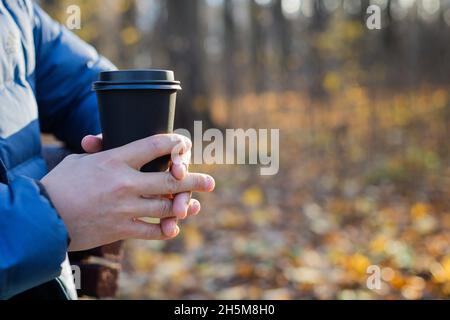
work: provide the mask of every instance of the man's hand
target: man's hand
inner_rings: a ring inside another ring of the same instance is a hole
[[[175,223],[175,230],[163,230],[164,219],[169,217],[184,218],[187,214],[188,206],[192,212],[200,210],[196,200],[189,201],[189,205],[180,205],[162,195],[186,193],[194,191],[209,192],[213,190],[215,183],[213,178],[207,175],[196,173],[187,173],[187,167],[183,169],[183,162],[191,147],[191,142],[183,136],[172,134],[154,136],[140,140],[119,148],[93,154],[81,155],[72,155],[63,160],[57,167],[41,180],[57,210],[66,224],[72,241],[69,249],[73,251],[84,250],[127,238],[150,239],[168,239],[177,235],[179,230]],[[171,172],[151,173],[143,173],[138,170],[145,164],[157,158],[172,153],[175,148],[180,148],[180,157]],[[149,224],[138,219],[143,217],[151,217],[163,219],[161,224]],[[173,176],[184,173],[181,181]]]
[[[161,219],[161,228],[164,234],[170,237],[178,235],[179,231],[177,224],[178,219],[183,219],[189,216],[198,214],[201,209],[201,206],[199,201],[195,199],[191,199],[193,193],[189,192],[173,195],[173,207],[174,217],[165,218]],[[189,147],[187,152],[180,155],[172,164],[170,171],[176,179],[181,180],[185,177],[188,171],[191,156],[190,147]],[[96,136],[90,135],[84,137],[81,143],[82,147],[85,152],[90,154],[100,152],[103,150],[103,141],[102,134]]]

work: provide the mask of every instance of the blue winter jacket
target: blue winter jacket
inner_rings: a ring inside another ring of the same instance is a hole
[[[66,256],[68,235],[65,225],[46,197],[42,195],[36,182],[46,174],[47,169],[41,154],[40,132],[52,133],[75,151],[80,151],[80,141],[84,135],[100,133],[96,99],[90,87],[100,71],[113,68],[109,61],[99,56],[95,50],[50,18],[35,4],[28,0],[0,0],[0,298],[4,299],[50,280],[59,275],[61,264]]]

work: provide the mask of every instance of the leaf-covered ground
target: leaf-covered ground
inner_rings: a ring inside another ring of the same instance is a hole
[[[370,95],[360,88],[350,88],[343,97],[336,97],[331,105],[312,105],[303,97],[290,92],[283,95],[247,96],[236,102],[246,106],[232,127],[281,128],[281,163],[279,175],[261,178],[258,166],[197,166],[192,169],[209,172],[216,178],[217,188],[213,194],[200,196],[203,208],[199,216],[183,222],[179,238],[166,242],[131,241],[127,243],[126,257],[121,280],[121,298],[175,299],[179,298],[268,299],[338,298],[401,299],[450,298],[450,206],[447,200],[450,189],[450,173],[445,142],[447,136],[449,107],[447,95],[444,90],[427,90],[414,93],[390,95],[385,99],[371,100]],[[368,269],[372,264],[381,272],[381,288],[373,290],[367,287]],[[225,104],[216,100],[216,111]]]

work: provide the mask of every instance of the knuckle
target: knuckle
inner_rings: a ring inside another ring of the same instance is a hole
[[[83,156],[76,154],[71,154],[67,156],[63,159],[66,161],[74,161],[79,159]]]
[[[178,134],[176,134],[175,137],[175,143],[176,141],[177,145],[182,146],[184,152],[186,152],[192,148],[192,143],[191,139],[185,136]]]
[[[120,177],[122,178],[116,180],[113,187],[113,193],[117,195],[117,196],[121,196],[125,195],[129,193],[133,190],[133,184],[132,180],[126,177]]]
[[[187,140],[188,139],[183,136],[178,134],[174,134],[174,135],[170,137],[170,139],[173,144],[173,151],[180,152],[187,148],[188,145]]]
[[[171,175],[173,174],[167,173],[165,177],[165,186],[168,193],[176,193],[176,192],[178,189],[179,184],[178,180]]]
[[[153,226],[148,226],[145,228],[144,235],[144,239],[149,240],[155,240],[160,238],[161,234],[160,228],[156,227],[157,226],[151,227]]]
[[[180,142],[184,141],[184,136],[181,135],[177,133],[172,133],[168,135],[170,139],[174,142]]]
[[[172,211],[172,205],[171,201],[167,200],[162,200],[160,206],[160,212],[162,217],[167,217],[171,215]]]
[[[149,145],[149,149],[153,152],[159,152],[159,151],[162,147],[161,141],[159,136],[151,136],[148,141]]]
[[[133,206],[129,204],[122,203],[120,206],[120,214],[121,214],[125,216],[131,216],[135,214],[136,214],[136,208]]]
[[[116,157],[113,152],[104,152],[98,154],[98,162],[101,166],[106,167],[112,168],[116,168],[124,164],[119,160]]]

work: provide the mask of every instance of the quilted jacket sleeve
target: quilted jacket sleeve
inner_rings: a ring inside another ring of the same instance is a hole
[[[21,292],[48,281],[59,275],[61,271],[61,264],[65,259],[68,243],[68,235],[65,225],[49,201],[43,193],[38,183],[30,178],[18,177],[8,185],[0,184],[0,299],[7,299]]]
[[[80,141],[86,134],[96,134],[100,133],[99,119],[95,94],[91,89],[92,82],[96,80],[100,71],[116,69],[108,60],[98,54],[94,48],[83,41],[74,34],[58,23],[53,20],[34,3],[34,36],[36,55],[36,90],[42,131],[54,133],[58,138],[66,143],[69,148],[75,151],[80,151]]]

